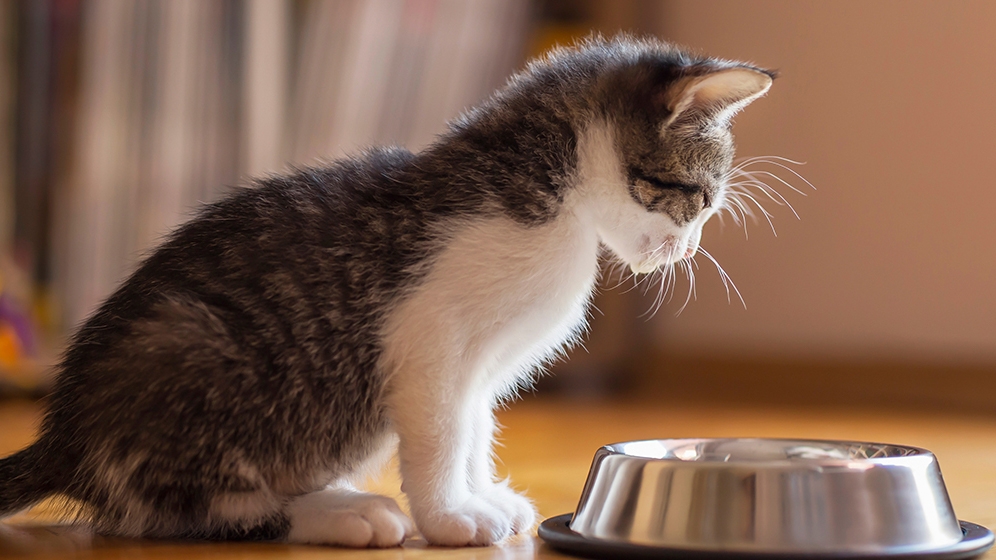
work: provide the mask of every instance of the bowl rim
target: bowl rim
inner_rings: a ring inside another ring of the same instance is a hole
[[[936,456],[928,449],[910,445],[868,441],[800,438],[738,437],[675,437],[614,442],[601,446],[595,455],[611,455],[653,462],[687,465],[696,468],[714,468],[727,466],[750,467],[778,467],[791,466],[803,468],[807,466],[830,466],[853,467],[857,464],[892,465],[914,461],[937,461]],[[793,442],[841,446],[860,445],[902,449],[909,452],[902,455],[888,455],[877,457],[859,457],[846,459],[836,458],[811,458],[742,459],[712,460],[689,460],[678,457],[657,457],[627,453],[622,450],[620,446],[656,442],[692,442],[695,441],[705,442],[714,441],[730,441],[747,442],[751,441],[788,443]]]

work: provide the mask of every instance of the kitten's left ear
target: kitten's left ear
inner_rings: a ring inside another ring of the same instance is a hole
[[[772,74],[749,67],[735,67],[715,71],[702,75],[685,78],[670,88],[666,94],[666,103],[670,113],[664,125],[666,127],[676,120],[679,115],[691,110],[700,112],[721,123],[725,123],[734,115],[753,101],[766,93],[772,84]]]

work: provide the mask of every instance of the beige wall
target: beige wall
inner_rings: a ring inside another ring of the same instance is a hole
[[[725,231],[711,222],[702,244],[719,259],[741,290],[748,308],[728,304],[715,272],[701,256],[697,299],[678,318],[672,315],[681,302],[672,302],[652,321],[659,343],[670,352],[782,356],[892,359],[996,366],[996,130],[996,2],[849,1],[842,2],[678,0],[663,5],[662,36],[717,56],[748,60],[782,71],[770,94],[737,118],[739,155],[778,155],[809,162],[799,170],[819,189],[807,197],[786,193],[802,218],[799,222],[785,208],[775,208],[776,239],[764,223],[750,227],[750,240],[728,222]]]

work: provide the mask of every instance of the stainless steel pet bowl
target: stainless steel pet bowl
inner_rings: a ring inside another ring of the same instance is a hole
[[[667,439],[610,444],[597,450],[576,513],[550,518],[540,526],[540,536],[555,548],[587,556],[620,557],[716,558],[806,557],[811,558],[968,558],[985,552],[993,543],[993,534],[983,527],[956,519],[935,456],[927,450],[906,446],[856,442],[761,439]]]

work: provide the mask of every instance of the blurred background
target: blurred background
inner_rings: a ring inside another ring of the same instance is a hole
[[[694,297],[680,313],[689,284],[680,280],[674,298],[648,318],[658,288],[605,280],[589,342],[540,385],[540,394],[593,400],[634,393],[663,402],[698,401],[931,409],[996,415],[996,188],[989,165],[996,149],[996,32],[996,4],[990,2],[730,0],[590,1],[514,0],[0,0],[0,379],[7,394],[44,394],[50,370],[68,333],[131,271],[145,252],[196,208],[255,176],[350,153],[366,145],[395,143],[418,149],[443,130],[445,121],[487,96],[529,57],[597,30],[608,35],[622,30],[656,35],[711,55],[754,62],[782,73],[769,94],[737,118],[738,155],[786,157],[806,164],[789,166],[817,187],[774,165],[765,168],[801,190],[805,196],[769,177],[795,210],[766,201],[776,235],[763,216],[743,229],[729,220],[709,223],[702,243],[735,281],[746,305],[728,295],[712,263],[699,256]]]

